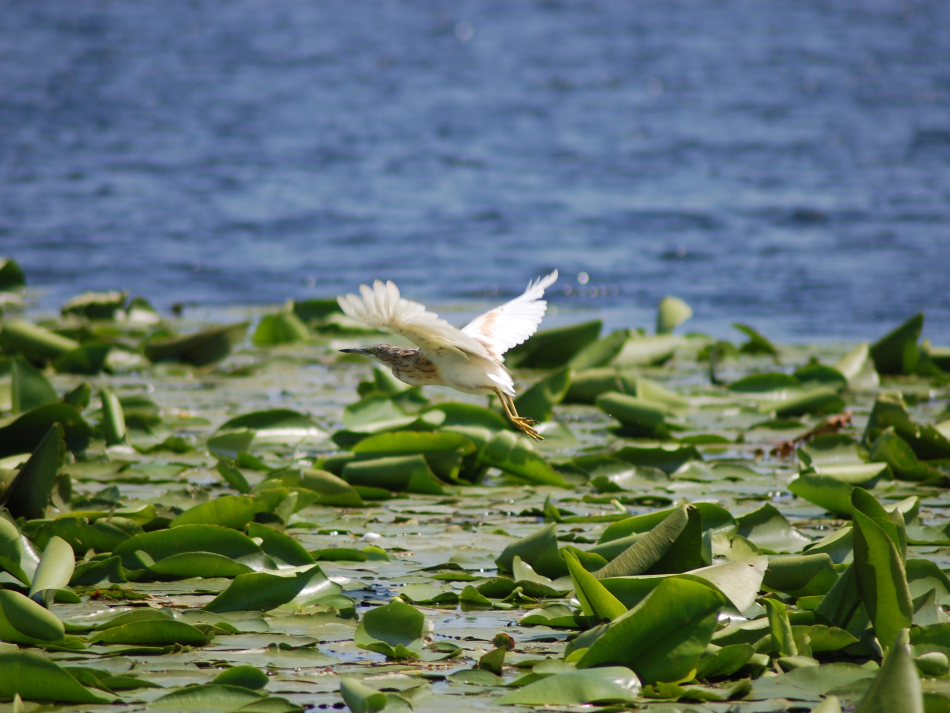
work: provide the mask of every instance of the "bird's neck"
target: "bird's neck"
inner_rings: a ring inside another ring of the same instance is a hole
[[[409,349],[397,347],[390,345],[377,345],[376,358],[391,368],[393,375],[405,383],[412,385],[437,385],[445,383],[436,365],[425,356],[420,349]]]

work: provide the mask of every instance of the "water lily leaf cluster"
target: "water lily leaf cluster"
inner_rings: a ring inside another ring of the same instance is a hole
[[[539,420],[546,440],[536,445],[513,431],[495,403],[402,384],[385,371],[338,353],[339,340],[371,343],[380,337],[346,321],[330,299],[301,302],[228,326],[132,316],[145,305],[120,293],[82,296],[50,320],[5,315],[0,343],[0,701],[48,702],[78,710],[115,703],[148,710],[295,711],[316,707],[373,711],[599,706],[668,710],[940,710],[948,706],[950,579],[942,567],[950,540],[950,410],[941,347],[924,342],[918,317],[875,342],[848,347],[778,345],[748,326],[739,346],[699,335],[674,335],[692,310],[674,297],[660,303],[654,335],[633,326],[604,335],[599,321],[541,332],[511,355],[521,410]],[[96,343],[110,348],[95,378],[58,360],[92,364]]]

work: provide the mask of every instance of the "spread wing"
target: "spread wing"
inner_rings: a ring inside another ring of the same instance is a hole
[[[427,311],[422,304],[402,298],[396,285],[391,280],[386,283],[376,279],[372,288],[366,285],[360,285],[361,297],[351,293],[337,298],[339,305],[346,315],[369,326],[403,336],[423,350],[435,355],[447,350],[465,357],[472,355],[490,359],[491,355],[480,341],[454,327],[434,313]]]
[[[545,313],[547,304],[542,298],[545,289],[557,281],[558,274],[556,270],[547,276],[528,283],[527,289],[521,296],[478,317],[461,330],[463,334],[468,335],[480,342],[492,356],[501,360],[501,356],[510,349],[522,343],[535,333]]]

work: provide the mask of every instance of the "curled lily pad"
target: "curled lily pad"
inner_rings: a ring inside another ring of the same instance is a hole
[[[40,646],[61,643],[65,635],[65,628],[59,618],[39,604],[17,592],[6,590],[0,590],[0,641]]]
[[[0,667],[5,675],[0,678],[0,697],[8,700],[16,696],[25,700],[38,701],[52,701],[71,704],[106,704],[111,702],[110,698],[93,692],[81,684],[65,670],[55,663],[35,653],[24,651],[0,654]]]
[[[67,448],[74,453],[82,453],[87,447],[93,434],[93,430],[76,409],[64,403],[49,403],[35,408],[18,416],[15,420],[0,428],[0,458],[25,452],[35,451],[54,424],[58,424],[63,428],[61,438],[65,441]]]
[[[615,366],[625,368],[643,366],[658,366],[666,363],[685,342],[683,338],[668,334],[652,336],[645,336],[634,333],[625,343],[623,347],[610,363]]]
[[[694,668],[716,629],[718,612],[725,603],[722,596],[703,584],[675,578],[664,579],[642,602],[609,624],[606,630],[578,660],[577,665],[581,669],[603,666],[625,666],[632,669],[644,683],[680,680]]]
[[[254,432],[256,440],[260,442],[294,442],[307,438],[318,438],[326,436],[309,416],[289,409],[274,409],[266,411],[258,411],[233,418],[221,425],[218,432],[237,431],[245,431]]]
[[[673,296],[666,296],[660,302],[657,313],[656,326],[656,334],[670,334],[676,326],[687,320],[693,315],[693,311],[685,301]]]
[[[33,577],[29,595],[35,599],[46,590],[55,590],[65,588],[71,579],[75,566],[75,559],[72,547],[62,539],[54,536],[48,542]]]
[[[507,474],[533,484],[566,487],[563,477],[548,464],[527,438],[518,436],[510,431],[502,431],[494,435],[481,452],[479,457],[485,464],[498,468]]]
[[[106,292],[87,292],[76,296],[70,299],[62,306],[61,311],[62,315],[74,315],[94,320],[111,320],[120,315],[124,316],[124,307],[127,296],[127,292],[113,291]]]
[[[586,704],[628,703],[637,700],[640,689],[640,680],[628,668],[618,666],[559,673],[514,690],[504,695],[495,702],[499,705],[574,706]]]
[[[736,323],[732,323],[733,327],[744,334],[749,340],[740,346],[738,351],[742,354],[757,355],[766,355],[778,358],[778,351],[772,343],[755,329],[747,325]]]
[[[620,352],[630,336],[630,331],[626,329],[620,329],[589,344],[571,358],[567,365],[576,371],[589,370],[609,364]]]
[[[224,359],[243,338],[250,322],[241,322],[233,324],[214,327],[181,337],[148,343],[144,348],[145,356],[152,362],[171,361],[185,362],[197,366],[204,366]]]
[[[883,337],[870,347],[869,352],[878,373],[883,374],[909,374],[914,372],[920,358],[920,352],[918,344],[924,321],[924,316],[922,312],[915,315],[894,330]]]
[[[670,433],[665,418],[667,412],[665,408],[654,403],[640,398],[614,392],[608,392],[597,397],[596,402],[597,407],[620,422],[625,430],[636,436],[663,438],[668,438]]]
[[[294,312],[281,311],[275,314],[270,314],[262,317],[256,328],[252,337],[252,343],[256,346],[269,346],[309,341],[310,333],[306,326]]]
[[[10,410],[15,414],[27,411],[40,406],[58,401],[58,396],[52,386],[40,370],[25,360],[18,358],[0,360],[0,375],[9,375],[10,381]]]
[[[141,568],[142,564],[135,554],[143,551],[156,563],[166,558],[188,552],[210,552],[244,563],[256,570],[261,570],[268,566],[264,553],[257,544],[247,536],[229,528],[213,525],[195,524],[140,534],[117,545],[113,551],[115,555],[122,557],[124,566],[131,569]]]
[[[542,379],[520,395],[514,401],[518,414],[541,422],[550,420],[554,406],[560,403],[564,398],[569,388],[573,371],[569,369],[564,369]]]
[[[16,319],[4,323],[0,335],[0,346],[6,353],[21,354],[29,361],[38,362],[52,360],[78,348],[80,344],[74,340],[70,339],[21,319]]]
[[[352,485],[365,486],[388,490],[432,494],[444,494],[443,488],[428,466],[424,457],[420,455],[415,456],[393,457],[351,462],[343,468],[343,478]]]
[[[325,595],[340,592],[339,587],[328,579],[317,564],[275,572],[259,572],[239,575],[231,583],[227,589],[206,605],[204,609],[212,612],[253,611],[266,611],[302,598],[307,602]]]
[[[18,263],[14,260],[10,258],[0,258],[0,292],[11,292],[19,290],[26,286],[26,280],[24,272]]]
[[[91,637],[90,642],[107,645],[112,644],[136,644],[160,646],[175,644],[194,646],[200,646],[207,643],[208,637],[200,630],[184,622],[167,619],[150,619],[152,620],[136,621],[112,627],[98,632]]]
[[[0,498],[0,504],[4,505],[16,517],[43,518],[56,482],[57,473],[64,453],[63,440],[64,430],[60,424],[54,423],[36,447],[29,459]]]
[[[409,658],[413,649],[417,647],[425,632],[425,617],[419,610],[408,604],[398,601],[394,601],[384,606],[375,608],[364,614],[355,635],[355,642],[358,647],[383,654],[390,658]]]
[[[583,349],[597,340],[602,327],[600,319],[580,324],[558,328],[538,331],[528,340],[505,355],[506,363],[513,367],[550,369],[564,366]]]

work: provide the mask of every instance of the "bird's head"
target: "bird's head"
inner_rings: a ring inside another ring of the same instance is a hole
[[[355,354],[366,357],[385,364],[388,364],[397,348],[387,344],[379,344],[363,348],[345,349],[338,350],[344,353],[351,354]]]

